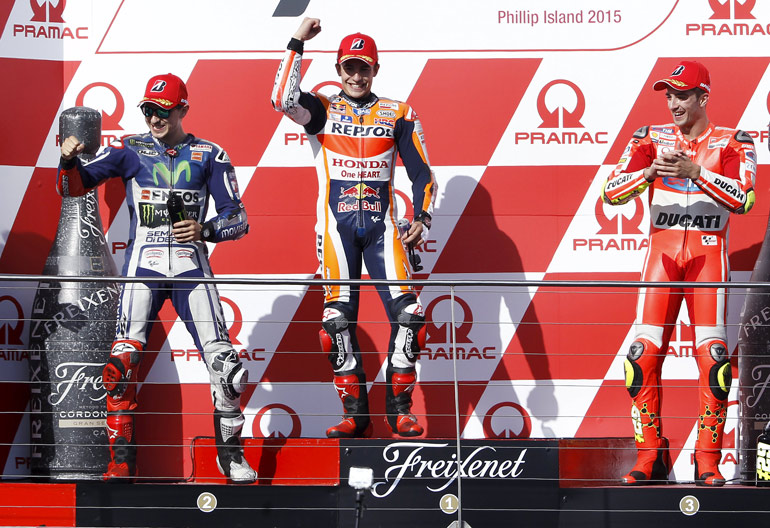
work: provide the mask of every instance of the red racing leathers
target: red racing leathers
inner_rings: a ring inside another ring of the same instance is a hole
[[[650,222],[649,248],[641,277],[643,281],[687,281],[720,282],[729,280],[728,233],[730,213],[744,214],[753,207],[756,158],[753,141],[745,132],[709,125],[699,137],[691,141],[686,139],[676,125],[641,127],[635,132],[615,169],[606,181],[602,193],[605,202],[614,205],[624,204],[649,188]],[[624,478],[625,484],[635,484],[645,480],[666,480],[668,474],[667,445],[661,434],[660,411],[661,368],[682,299],[686,302],[691,323],[695,328],[695,351],[699,374],[699,415],[696,445],[696,483],[719,486],[725,482],[718,469],[731,375],[725,329],[726,299],[724,288],[687,288],[683,289],[641,288],[639,295],[635,325],[636,335],[625,362],[626,386],[633,400],[632,417],[639,456],[636,467]],[[661,154],[670,150],[682,150],[701,168],[697,180],[658,177],[651,182],[645,179],[644,170]]]
[[[370,94],[364,99],[351,99],[344,92],[331,97],[299,90],[303,42],[292,38],[277,74],[271,100],[274,108],[305,128],[315,156],[319,188],[317,207],[317,249],[323,277],[327,279],[360,279],[363,261],[372,279],[399,280],[411,279],[411,272],[404,248],[399,238],[394,182],[397,155],[401,158],[412,185],[414,220],[423,223],[423,241],[427,238],[436,190],[423,139],[422,127],[415,113],[408,104]],[[367,394],[359,347],[355,334],[359,297],[358,287],[332,285],[326,287],[321,343],[333,366],[336,387],[343,402],[346,417],[341,424],[328,430],[328,436],[360,436],[369,424]],[[420,349],[419,338],[424,332],[424,316],[413,287],[395,285],[376,287],[392,322],[388,357],[386,413],[390,427],[401,436],[417,436],[423,431],[409,411],[416,376],[415,365]]]

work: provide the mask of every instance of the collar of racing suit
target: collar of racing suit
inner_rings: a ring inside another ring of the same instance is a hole
[[[368,96],[363,98],[353,98],[349,96],[343,91],[338,94],[342,98],[352,106],[358,108],[367,108],[372,106],[378,101],[378,97],[373,93],[370,92]]]

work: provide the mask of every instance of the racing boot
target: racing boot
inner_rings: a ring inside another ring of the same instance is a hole
[[[695,483],[697,486],[720,487],[724,485],[726,480],[720,472],[718,467],[721,457],[721,451],[695,451]]]
[[[234,483],[239,484],[249,484],[257,481],[257,473],[249,464],[244,455],[240,440],[241,431],[244,423],[244,416],[238,411],[231,412],[215,410],[214,415],[215,432],[217,452],[217,466],[220,472]]]
[[[660,438],[645,443],[648,444],[643,448],[639,448],[637,442],[637,459],[636,463],[630,472],[622,477],[622,483],[629,486],[636,485],[659,484],[668,483],[668,475],[670,471],[671,463],[669,451],[669,444],[667,438]]]
[[[365,374],[360,371],[348,375],[334,375],[334,384],[344,408],[344,416],[340,423],[327,429],[326,434],[328,438],[348,438],[369,436],[371,432],[371,423],[369,413]]]
[[[699,394],[700,408],[697,437],[695,444],[695,483],[699,486],[719,487],[725,485],[725,479],[719,470],[723,434],[727,415],[727,403],[732,378],[731,367],[725,343],[720,339],[713,339],[697,347],[696,354],[699,370]]]
[[[410,437],[422,435],[424,431],[423,427],[419,424],[416,417],[411,413],[412,399],[412,394],[416,381],[416,371],[412,368],[401,372],[389,367],[386,371],[387,382],[386,391],[386,420],[392,431],[402,437]]]
[[[103,475],[103,480],[110,482],[132,482],[137,473],[136,460],[136,446],[134,437],[133,414],[129,413],[108,414],[106,421],[110,454],[110,461],[106,471]]]

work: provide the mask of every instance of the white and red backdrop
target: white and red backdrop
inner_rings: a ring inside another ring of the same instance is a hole
[[[751,0],[580,0],[467,1],[239,0],[4,0],[0,5],[0,97],[3,120],[0,133],[0,274],[40,274],[54,238],[61,202],[54,189],[58,152],[58,115],[69,106],[86,105],[103,112],[103,142],[146,128],[136,106],[149,76],[172,71],[187,81],[191,105],[185,130],[223,145],[234,163],[252,229],[243,240],[212,247],[211,262],[218,277],[309,279],[318,276],[313,231],[317,187],[310,148],[300,128],[271,109],[269,92],[285,46],[304,15],[321,18],[323,31],[305,47],[303,90],[337,91],[334,65],[339,38],[356,30],[372,35],[379,45],[381,66],[373,91],[411,103],[420,116],[439,189],[431,238],[422,251],[423,279],[584,280],[637,280],[646,249],[648,208],[642,199],[614,209],[600,203],[599,191],[633,131],[645,124],[670,122],[663,94],[650,88],[682,58],[700,59],[712,72],[711,119],[717,124],[744,129],[755,138],[760,165],[755,209],[733,220],[730,247],[733,280],[749,279],[769,217],[767,129],[770,82],[770,3]],[[421,294],[428,318],[428,344],[420,362],[414,411],[425,415],[429,438],[455,435],[450,312],[455,310],[462,435],[466,438],[631,436],[630,401],[624,388],[622,362],[631,340],[635,292],[628,289],[532,287],[526,288],[460,288],[453,305],[446,288],[425,287]],[[220,287],[233,341],[256,384],[244,397],[247,436],[321,436],[340,410],[328,363],[316,344],[322,298],[318,287]],[[167,303],[154,329],[141,371],[140,410],[155,414],[138,417],[139,442],[176,446],[140,456],[140,464],[158,476],[190,475],[189,442],[196,436],[213,435],[207,373],[182,323]],[[28,324],[36,283],[3,283],[0,289],[0,443],[0,466],[5,477],[29,472],[27,362]],[[664,432],[673,441],[676,476],[690,479],[696,420],[696,370],[687,311],[682,309],[665,364]],[[360,331],[375,413],[382,413],[384,359],[389,331],[377,296],[368,291],[363,296]],[[100,188],[101,214],[110,250],[120,270],[126,249],[128,216],[120,180]],[[735,446],[737,405],[731,405],[723,463],[727,475],[737,474]],[[742,293],[729,295],[730,346],[735,353]],[[402,213],[410,214],[408,181],[401,167],[398,174]],[[390,436],[381,420],[375,420],[375,435]]]

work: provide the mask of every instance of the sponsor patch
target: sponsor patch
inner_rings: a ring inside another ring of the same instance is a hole
[[[709,138],[708,149],[714,149],[727,147],[730,137],[723,137],[719,138]]]
[[[374,121],[374,125],[380,125],[390,127],[394,127],[395,125],[395,120],[393,119],[389,119],[375,118]]]
[[[342,113],[346,113],[348,107],[344,104],[338,103],[331,103],[330,106],[330,110],[331,112]]]
[[[388,118],[394,118],[397,116],[396,115],[395,111],[391,110],[378,110],[376,113],[377,116]]]
[[[714,235],[702,235],[702,245],[707,246],[716,246],[717,244],[717,237]]]
[[[202,162],[203,160],[203,153],[201,152],[192,152],[191,155],[191,160],[194,161]]]
[[[379,104],[379,108],[383,109],[387,109],[394,110],[398,109],[399,104],[396,102],[384,102],[380,101]]]
[[[213,149],[212,145],[198,144],[191,144],[190,146],[190,150],[193,151],[202,151],[211,152],[214,150]]]
[[[348,123],[352,123],[353,121],[353,116],[333,113],[332,112],[329,116],[331,120],[339,122]]]
[[[357,116],[369,115],[371,113],[371,109],[369,108],[353,108],[353,113]]]
[[[157,151],[153,150],[144,149],[140,149],[136,151],[139,155],[152,157],[160,155]]]

